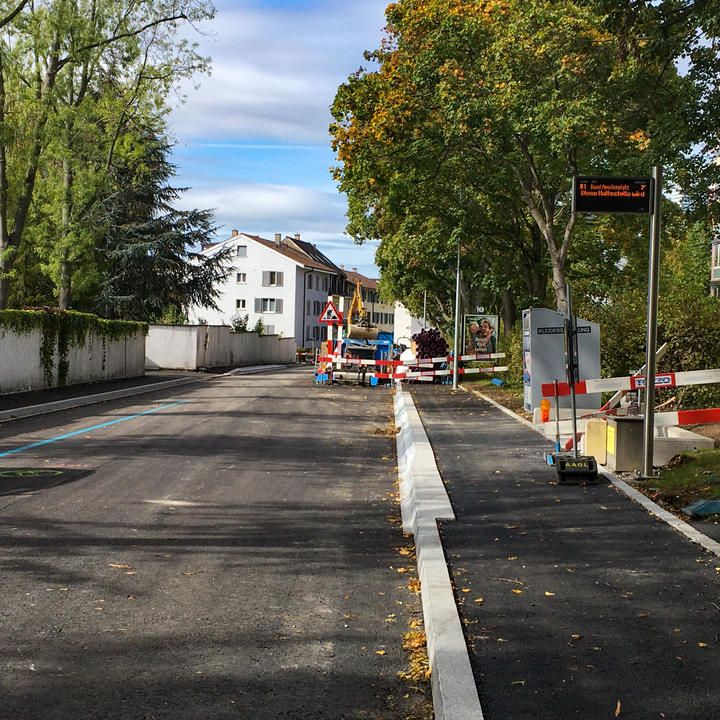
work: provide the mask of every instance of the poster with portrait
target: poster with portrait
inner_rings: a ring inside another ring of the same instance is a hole
[[[498,320],[498,315],[478,314],[464,315],[464,325],[463,342],[464,354],[479,353],[495,353],[497,348]]]

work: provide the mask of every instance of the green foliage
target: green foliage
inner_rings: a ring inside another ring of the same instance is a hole
[[[256,323],[253,328],[252,332],[256,333],[260,336],[262,336],[264,332],[264,324],[262,318],[258,318],[257,322]]]
[[[107,320],[90,314],[73,311],[62,311],[55,308],[45,307],[31,310],[0,310],[0,330],[9,331],[22,335],[39,329],[42,333],[40,357],[47,385],[52,385],[54,365],[56,354],[58,359],[58,386],[66,384],[69,368],[68,360],[69,348],[84,344],[89,332],[106,340],[118,340],[133,336],[140,330],[146,335],[149,327],[144,323],[128,321]]]
[[[249,316],[248,314],[235,313],[230,319],[231,326],[234,332],[248,332],[248,328]]]
[[[523,333],[521,323],[517,323],[513,329],[509,336],[504,335],[499,338],[499,350],[506,353],[506,358],[503,364],[508,365],[508,370],[502,377],[509,383],[513,385],[522,385],[523,381]]]
[[[153,324],[174,325],[188,325],[188,318],[186,313],[181,309],[173,305],[170,305],[159,315],[154,316],[150,318],[149,322]]]
[[[104,201],[101,218],[105,231],[100,254],[103,262],[103,268],[98,306],[101,313],[110,317],[144,320],[173,308],[179,314],[185,314],[190,305],[216,308],[220,282],[228,275],[231,249],[227,248],[211,255],[204,255],[191,249],[206,244],[216,231],[211,210],[177,211],[172,205],[184,191],[167,184],[175,169],[168,159],[170,146],[164,137],[149,131],[137,138],[137,157],[128,159],[123,166],[115,167],[113,181],[116,191]]]
[[[661,363],[661,368],[677,371],[716,368],[720,367],[720,299],[708,297],[681,298],[669,297],[661,307],[659,321],[659,342],[668,342],[668,350]],[[720,407],[720,384],[680,387],[673,391],[677,396],[679,404],[682,408],[705,407]]]
[[[698,499],[716,499],[720,494],[720,450],[701,450],[683,453],[671,463],[672,467],[661,470],[659,478],[648,481],[644,484],[653,497],[660,498],[679,510]]]
[[[102,225],[95,211],[113,190],[110,178],[117,158],[126,151],[126,137],[154,125],[168,113],[166,99],[184,79],[208,69],[209,61],[198,54],[196,44],[184,37],[183,27],[213,18],[214,10],[210,0],[94,0],[90,3],[61,0],[42,0],[17,4],[19,12],[8,20],[0,40],[0,127],[0,187],[0,215],[4,219],[0,236],[0,308],[57,301],[65,307],[74,295],[76,307],[90,308],[99,288],[98,257],[95,250]],[[17,266],[25,258],[33,263]]]

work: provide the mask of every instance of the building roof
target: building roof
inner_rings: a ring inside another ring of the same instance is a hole
[[[331,261],[313,245],[296,238],[285,237],[278,243],[273,240],[269,240],[257,235],[243,232],[232,235],[223,241],[209,245],[204,248],[203,252],[219,250],[221,246],[231,242],[237,238],[246,237],[306,267],[335,274],[343,274],[342,270]]]
[[[344,271],[347,281],[355,285],[359,281],[362,287],[367,289],[376,290],[378,289],[378,280],[370,278],[354,271]]]
[[[290,246],[296,248],[315,261],[328,267],[332,268],[335,273],[341,275],[345,272],[326,256],[313,244],[302,240],[297,236],[295,237],[288,237],[284,238],[283,242]]]

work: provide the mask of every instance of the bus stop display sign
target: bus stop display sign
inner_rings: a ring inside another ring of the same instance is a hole
[[[576,176],[573,180],[572,211],[580,213],[624,213],[647,214],[651,212],[652,182],[650,178],[601,177]]]

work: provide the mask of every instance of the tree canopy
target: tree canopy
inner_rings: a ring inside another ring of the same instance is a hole
[[[648,176],[652,164],[662,164],[671,183],[701,209],[703,188],[714,168],[706,150],[717,145],[718,94],[714,82],[719,61],[711,39],[717,29],[715,3],[545,0],[401,0],[388,6],[386,34],[378,49],[366,54],[366,64],[338,89],[333,108],[332,138],[338,161],[335,176],[350,205],[348,231],[359,243],[371,237],[382,240],[377,256],[385,292],[416,309],[424,290],[434,298],[435,320],[442,322],[452,305],[454,246],[460,241],[463,259],[464,306],[501,307],[508,323],[520,303],[541,304],[549,288],[559,309],[564,309],[566,279],[604,276],[591,291],[605,295],[609,285],[628,272],[642,269],[645,221],[596,217],[580,220],[570,212],[570,187],[574,174]]]
[[[0,106],[0,307],[56,302],[60,306],[97,310],[98,293],[107,291],[107,277],[116,257],[107,250],[111,244],[116,251],[122,232],[107,223],[126,209],[121,202],[129,167],[138,180],[143,163],[161,176],[169,168],[157,154],[158,141],[168,150],[167,132],[163,119],[168,111],[167,99],[182,78],[207,70],[210,61],[198,53],[197,45],[184,38],[183,26],[214,17],[214,7],[206,0],[35,0],[31,2],[0,2]],[[163,217],[173,223],[187,244],[196,241],[200,226],[209,229],[213,222],[207,211],[198,212],[192,220],[164,208]],[[140,317],[137,307],[125,306],[129,316]],[[108,203],[114,197],[121,205],[109,213]],[[202,262],[187,270],[187,275],[198,274]],[[191,256],[185,251],[180,254],[188,264]],[[143,307],[154,306],[155,298]],[[179,286],[175,300],[183,293]]]

